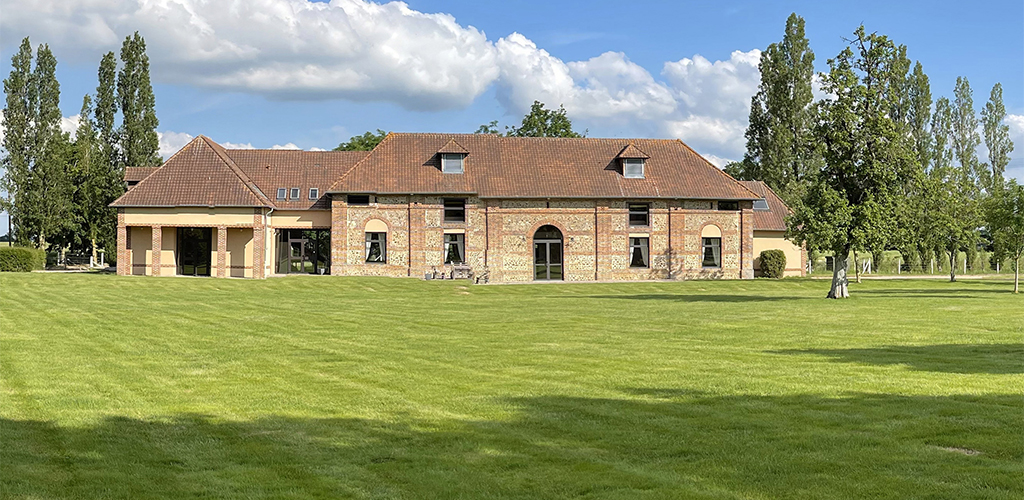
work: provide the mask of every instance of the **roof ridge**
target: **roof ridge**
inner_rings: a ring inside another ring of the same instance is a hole
[[[132,190],[144,185],[148,179],[152,178],[152,173],[146,177],[142,179],[134,186],[130,189],[127,190],[120,196],[107,206],[114,206]],[[155,169],[160,169],[179,154],[193,146],[199,138],[196,137],[172,155],[158,167]]]
[[[693,153],[714,170],[716,171],[738,185],[756,198],[761,198],[757,194],[748,188],[739,181],[718,167],[713,164],[680,139],[675,139],[686,148]]]
[[[263,192],[256,185],[234,162],[226,152],[224,148],[205,135],[200,134],[198,138],[202,138],[225,164],[239,179],[247,189],[251,192],[262,202],[271,207],[275,206]]]
[[[355,163],[333,183],[331,185],[326,191],[328,193],[335,192],[337,187],[350,174],[361,164],[369,158],[372,157],[374,152],[383,144],[391,141],[393,137],[399,135],[399,133],[393,132],[388,132],[384,138],[371,150],[367,152],[365,156]]]

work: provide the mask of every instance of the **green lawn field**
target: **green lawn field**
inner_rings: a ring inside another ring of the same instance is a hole
[[[464,283],[377,278],[293,277],[256,281],[73,274],[0,274],[0,499],[96,498],[420,498],[1017,499],[1024,497],[1024,296],[1012,295],[1009,281],[874,281],[851,285],[850,301],[825,301],[829,282],[816,280],[475,286]]]

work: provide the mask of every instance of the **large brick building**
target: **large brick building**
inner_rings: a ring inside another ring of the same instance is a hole
[[[118,208],[118,274],[231,276],[261,278],[272,274],[303,273],[342,275],[416,276],[469,271],[492,282],[627,280],[754,277],[758,231],[779,238],[778,227],[757,227],[758,220],[778,222],[787,209],[763,184],[745,185],[731,178],[678,140],[616,139],[509,138],[492,135],[391,133],[371,152],[227,150],[205,137],[196,138],[157,169],[127,169],[128,192],[112,204]]]

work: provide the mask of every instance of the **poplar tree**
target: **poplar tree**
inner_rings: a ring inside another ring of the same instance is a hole
[[[120,158],[119,137],[115,121],[118,108],[118,103],[116,95],[116,78],[117,62],[114,52],[109,52],[102,57],[98,71],[98,85],[96,89],[96,95],[94,111],[96,129],[106,163],[112,168],[118,168],[122,163]]]
[[[12,57],[12,69],[8,78],[3,81],[6,99],[2,121],[5,132],[3,140],[4,155],[2,159],[4,170],[2,185],[7,194],[2,207],[8,212],[15,234],[9,235],[16,240],[23,242],[28,240],[29,235],[28,228],[22,224],[26,200],[30,188],[29,184],[34,138],[31,127],[36,121],[35,91],[33,82],[32,67],[33,54],[29,38],[25,37],[22,41],[17,52]]]
[[[821,143],[824,162],[788,223],[788,235],[798,244],[806,243],[809,249],[832,251],[835,258],[834,274],[827,298],[844,298],[849,296],[847,269],[851,251],[862,248],[872,250],[883,248],[892,240],[898,220],[897,207],[903,200],[900,187],[913,172],[915,162],[909,138],[891,116],[892,102],[887,93],[892,92],[893,69],[901,51],[887,36],[866,33],[861,25],[854,33],[855,37],[838,56],[828,61],[830,71],[821,75],[824,90],[836,98],[819,102],[819,118],[814,128],[814,139]]]
[[[150,81],[148,57],[145,52],[145,41],[136,31],[132,36],[126,37],[121,49],[120,56],[123,66],[117,77],[117,97],[122,113],[122,123],[119,143],[124,166],[158,166],[162,161],[158,154],[159,142],[156,129],[159,124],[155,111],[155,99]]]
[[[108,206],[123,189],[123,176],[114,177],[96,127],[91,117],[93,113],[91,95],[84,95],[80,119],[74,143],[75,161],[75,172],[82,177],[78,187],[77,204],[79,211],[80,238],[88,245],[94,261],[98,261],[97,256],[97,249],[114,243],[116,227],[116,211]]]
[[[761,55],[759,66],[761,79],[757,94],[752,97],[748,128],[746,132],[747,150],[743,162],[731,166],[730,171],[742,179],[764,181],[778,193],[792,206],[798,199],[821,162],[812,137],[812,127],[814,119],[812,85],[814,54],[805,35],[805,20],[793,13],[787,20],[782,42],[770,44]]]
[[[1003,102],[1001,83],[996,83],[991,91],[989,100],[982,111],[982,120],[985,144],[988,150],[988,154],[991,180],[991,187],[1002,187],[1005,169],[1010,160],[1009,154],[1013,151],[1014,145],[1009,136],[1009,128],[1004,122],[1006,111]]]
[[[27,194],[20,222],[26,225],[36,238],[38,248],[47,248],[47,238],[56,235],[69,224],[73,210],[73,197],[74,187],[69,176],[68,165],[70,146],[68,134],[59,129],[62,116],[59,106],[60,88],[55,73],[57,62],[48,46],[44,44],[38,47],[33,78],[37,105],[36,120],[32,127],[32,151]]]
[[[934,143],[933,157],[934,165],[929,174],[929,188],[927,192],[927,207],[926,230],[934,246],[948,253],[948,262],[951,282],[956,281],[956,257],[962,249],[969,256],[977,241],[977,231],[980,221],[977,187],[974,167],[977,160],[973,147],[977,147],[976,130],[965,128],[971,121],[963,116],[968,105],[963,97],[964,87],[959,78],[957,88],[961,98],[952,103],[946,98],[940,98],[937,102],[932,124]]]
[[[906,262],[920,261],[922,269],[927,259],[929,235],[927,233],[927,197],[931,188],[927,174],[932,165],[933,141],[930,125],[932,100],[929,79],[924,72],[922,64],[918,61],[905,81],[901,116],[907,133],[911,139],[916,162],[915,175],[906,182],[904,195],[905,199],[899,210],[901,219],[899,225],[900,235],[898,247]]]

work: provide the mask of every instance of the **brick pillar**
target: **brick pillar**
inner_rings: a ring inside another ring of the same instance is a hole
[[[265,254],[265,238],[263,218],[263,208],[257,208],[254,210],[253,227],[253,264],[252,277],[255,279],[263,279],[265,276],[266,259]]]
[[[125,226],[124,208],[117,208],[117,236],[116,240],[117,246],[116,256],[115,254],[117,274],[122,276],[131,275],[131,259],[130,228]]]
[[[331,275],[341,275],[345,274],[345,263],[347,256],[347,234],[348,228],[346,200],[343,195],[331,195],[332,216],[331,221],[330,249],[331,271]]]
[[[151,262],[151,276],[160,276],[161,274],[162,233],[162,226],[152,226],[151,229],[152,239]]]
[[[224,226],[220,226],[216,228],[217,234],[217,272],[216,276],[219,278],[223,278],[227,276],[226,270],[227,234],[227,228]]]
[[[753,279],[754,275],[753,268],[753,215],[752,202],[743,201],[742,204],[740,227],[741,231],[741,250],[740,265],[741,263],[740,276],[741,279]]]

